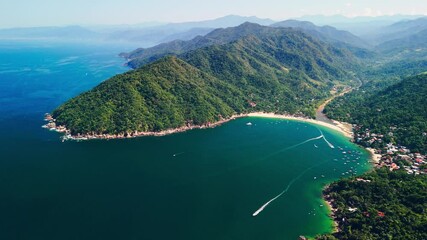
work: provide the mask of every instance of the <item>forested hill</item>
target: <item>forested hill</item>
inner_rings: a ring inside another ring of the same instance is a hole
[[[398,83],[368,97],[364,97],[361,91],[356,92],[332,102],[326,109],[327,115],[336,119],[342,120],[354,123],[370,129],[375,133],[386,134],[393,132],[391,140],[408,147],[416,151],[421,151],[427,153],[427,116],[427,74],[426,73],[407,78]],[[391,131],[390,127],[396,130]]]
[[[327,189],[325,193],[329,198],[334,199],[332,204],[336,210],[335,217],[338,221],[339,232],[317,237],[318,240],[326,240],[375,239],[410,239],[416,240],[427,239],[426,222],[427,224],[427,175],[419,175],[417,176],[409,175],[404,171],[398,171],[390,172],[387,168],[383,168],[364,175],[347,179],[343,179],[333,184]]]
[[[217,121],[237,113],[256,111],[264,111],[312,116],[318,103],[329,96],[329,90],[337,83],[352,84],[353,75],[351,71],[357,64],[348,52],[330,46],[298,31],[287,29],[264,28],[265,33],[245,36],[226,44],[213,45],[184,53],[176,57],[167,57],[132,71],[113,77],[92,90],[74,98],[56,109],[53,114],[58,124],[64,125],[74,134],[107,133],[112,134],[148,131],[159,131],[179,127],[190,124],[199,125]]]
[[[166,129],[180,127],[190,120],[194,124],[201,124],[219,119],[219,116],[230,117],[234,112],[243,110],[245,105],[240,91],[230,85],[204,73],[192,66],[174,57],[167,57],[152,64],[127,73],[118,75],[104,82],[90,91],[68,101],[53,112],[58,124],[64,124],[75,134],[92,132],[113,134],[137,131],[158,131]]]
[[[128,65],[133,68],[136,68],[154,61],[169,55],[178,55],[193,50],[213,45],[225,44],[239,39],[246,36],[251,35],[260,36],[264,34],[274,32],[272,28],[253,23],[246,22],[236,27],[222,28],[215,30],[205,36],[198,36],[191,40],[185,41],[177,40],[162,44],[149,48],[140,48],[128,53],[123,53],[120,55],[129,59]]]
[[[149,48],[140,48],[128,53],[122,53],[121,56],[125,57],[129,60],[128,65],[133,68],[139,67],[157,60],[165,56],[172,55],[178,55],[194,50],[214,45],[222,45],[233,42],[245,37],[254,36],[261,39],[273,35],[279,36],[283,35],[287,35],[293,32],[297,32],[301,34],[299,30],[295,30],[288,28],[279,28],[263,26],[253,23],[247,22],[236,27],[232,27],[223,29],[217,29],[213,31],[205,36],[199,36],[191,40],[187,41],[178,40],[162,44]],[[319,40],[318,36],[314,35],[313,37]],[[311,36],[310,34],[303,37]],[[332,51],[338,50],[336,48]]]

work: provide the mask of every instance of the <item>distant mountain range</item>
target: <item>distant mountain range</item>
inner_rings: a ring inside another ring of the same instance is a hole
[[[377,44],[379,49],[383,52],[390,52],[398,50],[403,51],[407,50],[426,51],[427,45],[427,17],[412,20],[402,21],[380,29],[377,33],[372,35],[366,38],[368,39],[370,38],[372,42]]]
[[[146,49],[143,48],[137,49],[129,53],[124,53],[120,55],[129,59],[129,66],[136,68],[138,67],[154,61],[167,55],[177,55],[189,51],[204,47],[210,46],[216,44],[225,44],[250,35],[259,36],[273,29],[256,24],[247,22],[237,27],[224,28],[217,29],[204,36],[200,36],[188,41],[176,40],[171,42],[165,43]]]
[[[422,15],[396,15],[371,17],[370,16],[347,17],[340,15],[334,15],[330,16],[318,15],[313,15],[309,16],[304,16],[300,18],[296,18],[296,20],[305,21],[309,21],[317,25],[323,26],[326,25],[332,26],[340,29],[348,31],[358,36],[366,35],[374,33],[378,29],[392,24],[404,20],[410,20],[415,19],[426,16]]]
[[[66,27],[45,27],[23,28],[0,29],[0,38],[13,39],[21,38],[22,39],[58,39],[56,38],[65,39],[71,39],[73,40],[78,39],[93,40],[101,38],[101,34],[79,26],[68,26]]]
[[[246,22],[251,22],[263,25],[269,25],[275,22],[269,19],[262,19],[255,17],[247,17],[232,15],[227,16],[211,20],[196,22],[172,23],[164,24],[132,25],[128,25],[88,27],[75,26],[59,27],[18,28],[6,29],[0,29],[0,39],[14,39],[18,38],[25,39],[37,39],[41,38],[48,39],[91,40],[135,42],[144,47],[153,46],[165,42],[176,40],[189,40],[200,35],[205,35],[215,29],[220,28],[236,26]]]
[[[223,44],[231,42],[243,37],[251,35],[257,36],[261,36],[267,32],[272,31],[272,29],[256,24],[246,22],[238,27],[234,27],[222,29],[217,29],[204,36],[200,36],[188,41],[176,40],[171,42],[165,43],[149,48],[140,48],[128,53],[122,53],[121,56],[125,57],[129,60],[128,65],[135,68],[154,61],[168,55],[177,55],[192,50],[217,44]],[[293,20],[284,21],[272,24],[271,27],[280,28],[284,27],[291,28],[301,31],[315,38],[331,44],[339,45],[341,47],[350,47],[352,51],[354,47],[366,48],[370,46],[359,38],[346,31],[341,31],[329,26],[319,27],[309,22],[305,22]]]
[[[284,27],[296,28],[323,41],[341,45],[350,49],[356,47],[352,52],[362,55],[370,55],[359,49],[369,48],[373,45],[379,45],[386,42],[406,37],[414,39],[422,39],[423,36],[421,32],[424,28],[426,19],[421,16],[408,16],[404,15],[373,17],[364,17],[348,18],[340,15],[332,16],[308,16],[292,20],[276,22],[270,19],[262,19],[254,16],[248,17],[230,15],[216,19],[196,22],[172,23],[152,23],[133,25],[101,26],[84,27],[78,26],[0,29],[0,39],[51,39],[103,41],[124,42],[129,42],[144,48],[155,46],[161,43],[172,42],[176,40],[188,41],[198,36],[204,36],[216,29],[234,27],[246,22],[256,23],[263,26]],[[389,49],[395,42],[384,45],[384,49]],[[364,31],[360,32],[356,29],[361,27]],[[420,36],[411,36],[420,32]]]
[[[337,43],[341,44],[344,43],[356,47],[366,48],[370,47],[368,43],[364,42],[363,40],[349,32],[348,31],[340,30],[330,26],[318,26],[312,23],[307,21],[289,20],[284,21],[272,24],[271,26],[276,27],[290,27],[302,30],[302,31],[319,39],[331,43]]]

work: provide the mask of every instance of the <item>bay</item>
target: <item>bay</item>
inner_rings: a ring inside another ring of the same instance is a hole
[[[322,186],[332,181],[369,170],[368,153],[338,133],[321,126],[281,119],[241,118],[213,129],[196,130],[167,136],[105,141],[61,142],[59,135],[41,128],[43,115],[68,99],[95,86],[107,78],[128,70],[117,54],[135,47],[102,43],[0,42],[0,213],[0,238],[5,239],[295,239],[300,235],[312,236],[332,230],[332,223],[321,197]],[[286,189],[282,195],[268,205],[254,218],[255,211]],[[330,147],[323,138],[315,139],[322,134],[335,148]]]

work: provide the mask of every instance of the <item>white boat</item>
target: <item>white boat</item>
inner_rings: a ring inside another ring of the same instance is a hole
[[[252,124],[253,123],[249,122],[245,124],[248,126],[252,126]]]

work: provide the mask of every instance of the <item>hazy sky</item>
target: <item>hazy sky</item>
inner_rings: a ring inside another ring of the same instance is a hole
[[[329,15],[340,14],[348,16],[371,16],[397,14],[422,14],[427,15],[427,0],[303,0],[263,0],[259,1],[245,0],[0,0],[0,27],[49,26],[59,26],[77,24],[83,25],[106,24],[127,24],[140,23],[152,21],[169,22],[195,21],[215,18],[231,14],[246,16],[255,16],[279,20],[306,15],[320,14]]]

